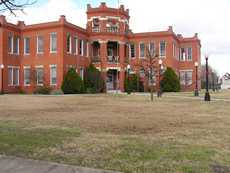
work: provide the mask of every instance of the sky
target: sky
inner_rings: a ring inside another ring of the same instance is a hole
[[[197,33],[198,33],[201,40],[202,48],[202,63],[204,63],[204,56],[208,55],[210,64],[221,76],[227,72],[230,72],[230,21],[228,18],[230,15],[230,0],[140,0],[142,1],[134,0],[120,0],[120,4],[124,4],[126,8],[130,8],[130,26],[133,32],[147,32],[152,31],[167,30],[168,26],[173,26],[174,32],[177,33],[183,34],[184,37],[190,37]],[[27,7],[25,11],[26,14],[18,13],[16,17],[5,13],[7,20],[14,23],[18,20],[24,20],[26,24],[31,24],[56,20],[58,20],[60,15],[65,15],[68,21],[85,28],[86,24],[86,5],[89,3],[95,7],[99,5],[101,1],[99,0],[37,0],[37,3],[32,6]],[[118,7],[118,0],[101,0],[112,7]]]

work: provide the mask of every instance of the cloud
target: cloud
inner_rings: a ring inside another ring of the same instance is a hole
[[[228,20],[230,9],[230,0],[159,0],[142,0],[141,2],[136,0],[120,0],[124,5],[130,9],[130,14],[131,18],[130,25],[134,32],[140,32],[162,30],[166,30],[169,25],[173,25],[175,33],[180,33],[186,36],[193,36],[196,32],[198,33],[202,43],[202,56],[207,52],[210,56],[210,64],[221,74],[226,72],[230,72],[230,23]],[[39,6],[32,7],[25,9],[26,15],[19,14],[19,17],[7,16],[7,19],[13,22],[20,20],[24,20],[27,24],[31,24],[44,22],[58,20],[59,16],[63,14],[66,15],[68,21],[85,28],[86,20],[86,5],[89,1],[71,0],[47,0],[49,1]],[[81,6],[85,2],[84,8]],[[201,62],[205,62],[203,58]]]

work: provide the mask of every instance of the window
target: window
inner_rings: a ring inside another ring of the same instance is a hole
[[[30,85],[30,81],[31,77],[30,74],[31,76],[30,67],[24,67],[24,84],[25,86],[29,86]]]
[[[50,68],[50,85],[56,85],[57,83],[57,66],[55,65],[51,65]]]
[[[149,50],[150,56],[155,56],[155,46],[153,42],[152,41],[149,45]]]
[[[82,79],[83,81],[84,79],[84,69],[82,68],[80,68],[80,76]]]
[[[14,37],[13,46],[13,53],[18,55],[19,53],[19,37],[17,36]]]
[[[188,48],[187,49],[187,59],[188,61],[192,61],[192,48],[190,47]]]
[[[135,58],[135,44],[130,44],[130,52],[131,58]]]
[[[180,71],[180,81],[181,85],[183,85],[187,86],[192,85],[192,70],[183,70],[185,71]]]
[[[18,86],[19,84],[19,67],[8,67],[8,85],[11,86]]]
[[[10,34],[8,37],[8,53],[13,54],[13,36]]]
[[[50,52],[52,53],[56,53],[57,51],[57,33],[51,33],[50,36]]]
[[[166,55],[166,42],[165,41],[161,41],[160,44],[160,57],[165,57]]]
[[[43,36],[37,36],[37,54],[41,54],[44,53],[44,40]]]
[[[36,69],[36,77],[37,85],[38,85],[42,86],[44,81],[44,73],[43,66],[37,66]]]
[[[27,37],[25,38],[24,39],[24,55],[29,55],[30,53],[30,39],[31,38]]]
[[[67,35],[67,53],[70,53],[71,55],[72,49],[72,45],[71,41],[72,43],[71,35],[69,32]]]
[[[142,43],[140,45],[140,56],[141,58],[145,57],[145,45],[146,44]]]
[[[76,55],[78,54],[78,41],[77,37],[74,37],[73,46],[73,54]]]
[[[84,41],[82,40],[80,40],[80,52],[79,52],[81,56],[84,56]]]
[[[186,57],[186,49],[185,48],[181,48],[180,51],[180,61],[185,61]]]

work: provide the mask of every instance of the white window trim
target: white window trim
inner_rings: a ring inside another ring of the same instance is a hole
[[[67,40],[69,35],[70,36],[70,40],[69,51],[67,51],[67,54],[71,54],[72,52],[72,37],[70,33],[67,33]],[[67,47],[66,48],[69,46],[66,44]]]
[[[54,40],[51,39],[52,35],[56,35],[56,39],[57,37],[57,32],[51,32],[50,35],[50,53],[54,54],[57,53],[57,50],[54,51],[52,50],[52,46],[53,42],[52,41]],[[55,48],[57,49],[57,47]]]
[[[31,67],[29,66],[24,66],[23,69],[24,69],[23,73],[24,77],[24,86],[31,86],[31,84],[26,84],[25,81],[25,69],[30,69],[31,70]],[[29,72],[31,73],[31,71]],[[31,82],[31,81],[30,80],[30,82]]]
[[[193,61],[193,51],[192,47],[188,47],[187,50],[187,61]],[[188,55],[189,49],[191,49],[191,59],[189,59],[189,53]]]
[[[159,57],[162,58],[166,58],[167,54],[167,42],[165,40],[161,40],[159,43]],[[163,55],[165,56],[161,55],[161,42],[165,42],[165,55]]]
[[[57,86],[57,65],[50,65],[50,85],[53,86]],[[56,84],[52,83],[52,68],[55,67],[56,69],[56,83],[54,83]]]
[[[10,87],[15,86],[19,86],[20,84],[20,78],[19,80],[20,76],[20,67],[18,66],[8,66],[7,69],[11,68],[12,69],[13,69],[11,74],[11,78],[12,78],[11,84],[8,84],[8,86],[12,86]],[[13,84],[14,82],[14,69],[18,69],[19,70],[18,73],[18,79],[17,77],[18,81],[17,79],[17,84]]]
[[[44,75],[44,66],[42,65],[37,65],[39,66],[35,66],[36,74],[36,85],[39,86],[44,86],[44,81],[43,79],[43,84],[38,84],[38,80],[37,69],[42,68],[43,68],[43,75]],[[44,76],[43,76],[43,77],[44,77]]]
[[[191,80],[193,84],[193,74],[194,76],[193,71],[192,69],[186,69],[184,70],[179,70],[179,74],[181,74],[181,72],[191,72],[192,74],[192,79]],[[180,85],[181,83],[181,78],[180,80]],[[184,83],[183,85],[185,85]],[[190,85],[191,85],[191,84],[190,83]]]
[[[30,55],[30,53],[26,53],[26,39],[30,39],[30,37],[24,37],[24,55],[27,55],[25,56]],[[29,43],[30,45],[30,42]]]
[[[74,46],[75,51],[74,55],[78,55],[78,37],[76,35],[74,38],[75,44],[75,48]]]
[[[79,44],[82,44],[81,51],[81,56],[84,56],[84,40],[79,41],[82,42]]]
[[[11,38],[11,52],[7,52],[10,54],[13,54],[14,52],[14,35],[13,34],[9,34],[9,35]]]
[[[140,59],[145,59],[146,52],[145,51],[145,43],[144,42],[140,42],[139,45],[139,55]],[[144,44],[144,56],[142,58],[141,55],[141,44]]]
[[[87,55],[85,56],[89,57],[89,42],[87,40],[86,53]]]
[[[40,35],[38,35],[37,38],[37,54],[44,54],[44,37]],[[38,43],[39,37],[42,37],[43,39],[43,51],[41,52],[39,52],[39,50],[38,46],[39,48]]]

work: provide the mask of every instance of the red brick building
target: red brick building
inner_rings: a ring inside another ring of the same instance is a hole
[[[180,78],[183,90],[193,90],[195,86],[195,69],[194,62],[200,63],[200,53],[201,45],[197,34],[190,38],[185,38],[181,35],[176,35],[171,26],[165,31],[158,32],[138,33],[133,33],[129,27],[129,10],[124,8],[122,5],[117,9],[107,7],[104,2],[97,8],[92,8],[89,4],[87,7],[87,25],[86,29],[79,27],[67,22],[65,16],[61,16],[59,21],[32,25],[26,25],[22,20],[16,24],[8,23],[4,16],[0,16],[0,64],[5,65],[1,71],[0,90],[4,90],[4,92],[17,92],[22,89],[27,92],[31,92],[38,86],[49,85],[56,89],[60,88],[63,80],[63,76],[70,67],[76,68],[76,71],[83,77],[85,68],[92,62],[103,74],[106,81],[107,90],[114,90],[118,87],[120,91],[124,91],[124,82],[127,72],[127,65],[130,64],[132,72],[140,75],[146,90],[148,87],[148,80],[143,74],[145,64],[147,57],[147,46],[159,59],[163,59],[163,67],[172,67],[176,72]]]

